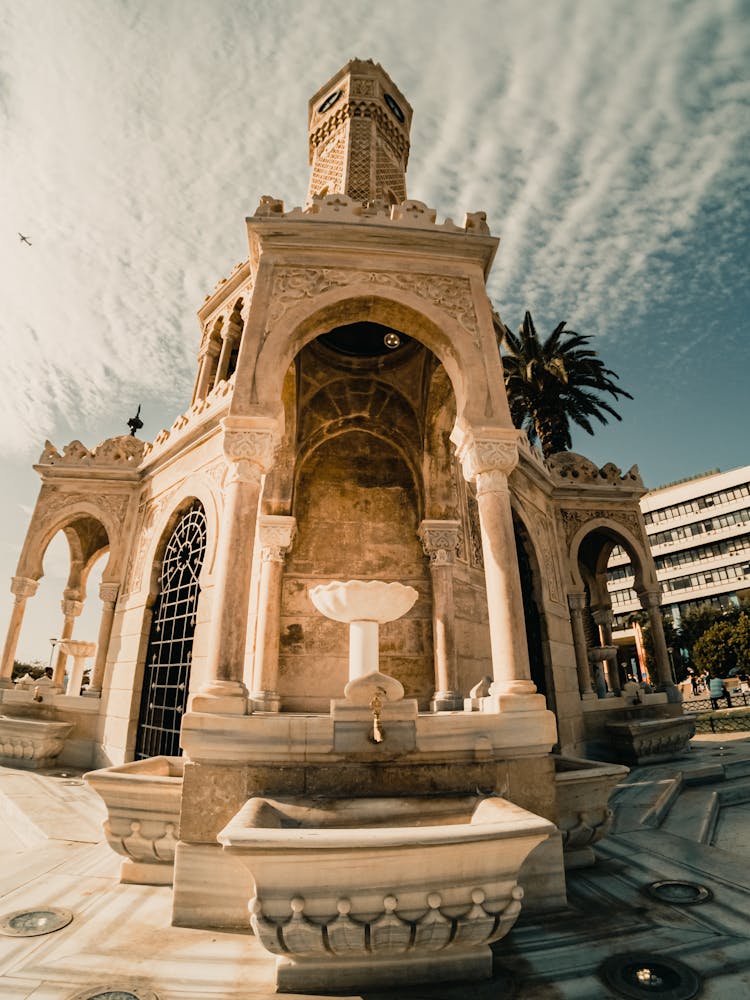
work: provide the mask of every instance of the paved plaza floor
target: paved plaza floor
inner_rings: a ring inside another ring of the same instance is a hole
[[[496,945],[494,978],[481,984],[457,983],[355,994],[364,1000],[405,997],[411,1000],[606,1000],[623,996],[603,979],[602,964],[613,956],[636,953],[684,963],[702,979],[700,1000],[742,1000],[750,995],[750,737],[730,734],[693,739],[690,750],[674,763],[634,769],[612,798],[616,816],[611,834],[597,847],[598,865],[569,874],[567,908],[542,918],[523,914],[511,933]],[[36,773],[0,767],[0,917],[17,910],[54,906],[72,911],[73,922],[55,933],[34,937],[0,937],[0,1000],[69,1000],[81,993],[151,990],[161,1000],[259,1000],[273,996],[273,961],[250,934],[194,930],[170,926],[171,889],[119,884],[119,859],[105,844],[101,828],[104,812],[98,798],[76,774]],[[700,903],[658,901],[646,889],[662,879],[704,886],[710,898]],[[654,987],[644,987],[643,996],[668,996]]]

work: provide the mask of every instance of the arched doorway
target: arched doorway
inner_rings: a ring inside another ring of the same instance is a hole
[[[159,590],[153,609],[142,691],[136,745],[135,758],[140,759],[160,755],[179,755],[180,727],[187,703],[197,603],[200,592],[199,580],[206,549],[206,518],[202,505],[196,500],[180,517],[166,545],[159,578]]]

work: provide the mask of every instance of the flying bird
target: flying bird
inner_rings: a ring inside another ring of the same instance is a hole
[[[32,245],[30,240],[25,236],[19,232],[18,234],[21,241],[22,242],[30,246]]]

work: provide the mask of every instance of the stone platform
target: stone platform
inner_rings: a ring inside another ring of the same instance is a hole
[[[612,833],[596,846],[597,866],[568,873],[568,907],[551,915],[521,918],[509,935],[496,945],[492,979],[484,983],[419,986],[355,995],[363,1000],[468,1000],[600,1000],[618,997],[597,974],[604,959],[626,951],[642,951],[683,961],[705,979],[700,1000],[728,1000],[750,995],[750,839],[750,738],[696,738],[679,761],[634,769],[612,798],[615,814]],[[101,827],[103,808],[98,797],[73,774],[26,772],[0,768],[0,841],[4,857],[0,872],[0,917],[17,910],[45,906],[63,907],[74,913],[71,924],[52,934],[34,937],[0,937],[0,1000],[69,1000],[83,990],[152,990],[160,1000],[265,1000],[272,996],[273,960],[249,933],[205,931],[170,926],[171,894],[169,887],[119,884],[119,858],[107,847]],[[650,883],[669,879],[701,884],[714,896],[698,906],[657,901],[644,891]]]

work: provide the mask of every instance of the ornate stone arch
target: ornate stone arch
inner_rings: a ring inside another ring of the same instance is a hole
[[[591,515],[581,510],[577,529],[572,519],[567,519],[568,549],[568,572],[572,589],[582,591],[586,582],[581,574],[580,563],[582,557],[593,577],[602,581],[606,576],[606,566],[614,546],[620,543],[627,552],[634,568],[635,588],[638,592],[660,588],[652,559],[648,556],[642,541],[635,533],[636,524],[630,525],[619,519],[601,512]],[[596,595],[599,603],[605,602],[606,598],[603,592]],[[594,539],[602,541],[599,547],[590,544]],[[588,539],[589,551],[585,551]],[[637,517],[633,514],[634,523]]]
[[[127,508],[128,497],[110,498],[113,502],[107,510],[96,499],[65,493],[55,493],[41,500],[36,510],[24,544],[16,575],[37,580],[42,578],[44,556],[52,539],[61,531],[65,534],[71,552],[71,564],[78,558],[81,562],[81,570],[98,556],[104,548],[109,548],[109,558],[103,573],[103,581],[115,580],[122,567],[123,557],[122,545],[110,540],[120,538],[121,524]],[[96,534],[101,536],[102,544],[96,544]],[[90,537],[87,543],[86,534]]]
[[[280,401],[284,374],[293,359],[308,342],[335,327],[364,320],[390,326],[417,340],[435,354],[443,364],[453,386],[457,407],[456,427],[495,426],[511,428],[499,352],[483,353],[469,278],[442,278],[438,276],[372,274],[351,279],[343,269],[316,269],[286,269],[273,282],[273,302],[256,359],[244,365],[244,381],[236,386],[235,400],[244,400],[249,411],[255,406],[281,419]],[[246,337],[242,348],[249,350],[250,340]],[[398,280],[401,287],[387,283]]]

